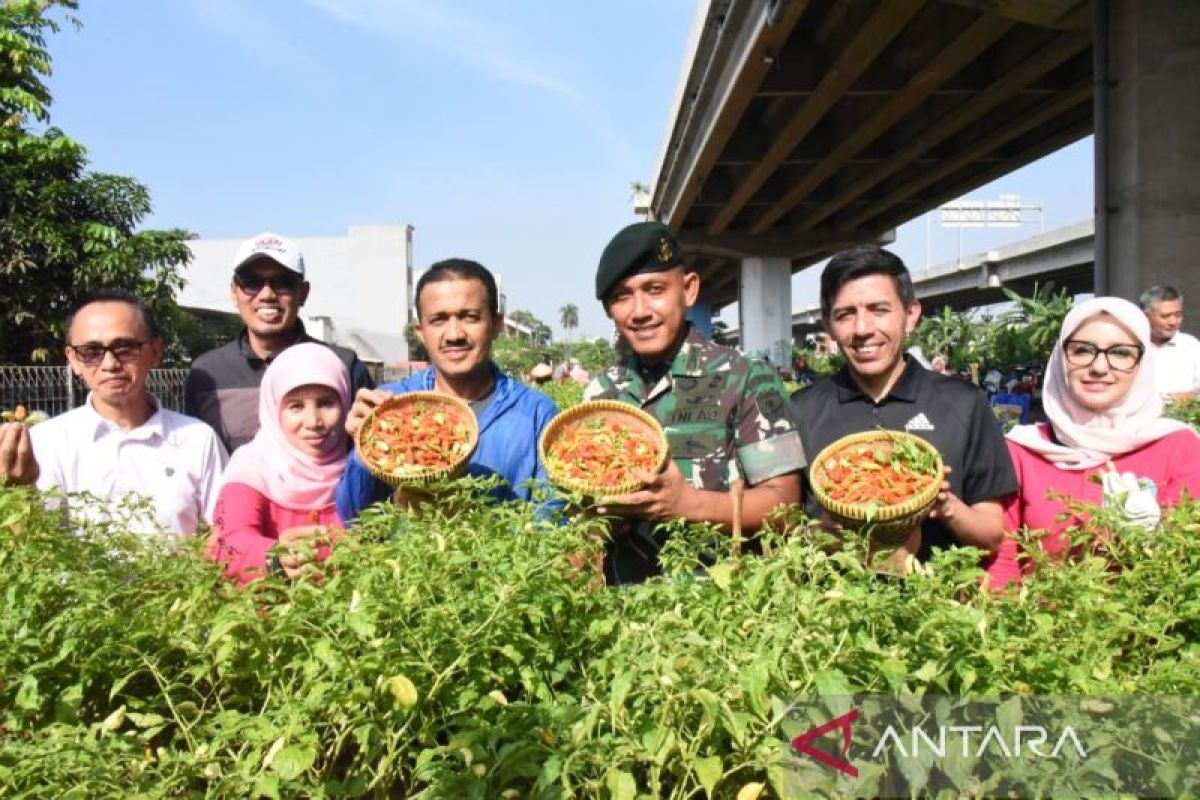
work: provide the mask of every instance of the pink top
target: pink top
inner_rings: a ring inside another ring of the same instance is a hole
[[[1060,469],[1043,455],[1009,440],[1008,446],[1020,488],[1005,504],[1005,530],[1011,533],[1024,527],[1053,531],[1052,535],[1043,540],[1043,549],[1050,553],[1059,553],[1067,546],[1067,539],[1060,532],[1084,521],[1075,516],[1058,522],[1057,515],[1066,511],[1061,501],[1046,499],[1046,493],[1052,491],[1098,506],[1102,500],[1102,486],[1088,478],[1100,473],[1104,466],[1081,470]],[[1200,437],[1193,430],[1179,430],[1125,454],[1115,456],[1111,459],[1117,470],[1153,480],[1157,487],[1157,499],[1160,506],[1175,506],[1185,488],[1191,497],[1200,497]],[[1019,578],[1019,567],[1016,560],[1018,542],[1008,534],[996,555],[985,564],[992,586],[1001,587]],[[1037,427],[1042,436],[1049,440],[1049,426],[1044,423]]]
[[[235,451],[224,472],[223,482],[248,485],[273,501],[293,508],[320,508],[331,503],[347,457],[347,438],[344,434],[344,420],[350,406],[349,376],[346,368],[337,355],[325,345],[313,341],[290,346],[274,359],[263,374],[259,396],[259,430],[251,441]],[[281,414],[286,396],[291,390],[307,385],[325,386],[333,390],[340,400],[342,416],[336,427],[325,437],[321,454],[315,456],[297,449],[282,429]]]
[[[1134,452],[1171,434],[1192,429],[1186,423],[1161,416],[1162,402],[1155,386],[1155,356],[1147,317],[1135,304],[1117,297],[1096,297],[1073,307],[1064,320],[1059,338],[1048,362],[1043,388],[1043,407],[1055,434],[1055,442],[1044,436],[1035,425],[1016,426],[1007,437],[1065,470],[1086,470],[1102,466],[1115,457]],[[1065,359],[1064,345],[1088,321],[1106,318],[1124,328],[1136,338],[1143,349],[1143,356],[1124,395],[1106,408],[1098,411],[1084,406],[1070,389],[1068,376],[1071,370]]]
[[[226,483],[219,492],[214,516],[215,540],[212,551],[212,558],[225,565],[225,575],[243,585],[266,575],[267,571],[268,551],[277,544],[280,531],[293,527],[318,524],[341,529],[343,525],[332,502],[317,511],[288,508],[280,505],[248,485],[237,483]],[[322,562],[329,556],[330,546],[323,545],[317,548],[317,559]]]

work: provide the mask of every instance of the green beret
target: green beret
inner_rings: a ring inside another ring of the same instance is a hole
[[[597,299],[603,301],[612,289],[623,279],[634,274],[663,271],[682,264],[682,249],[669,227],[659,222],[639,222],[627,226],[617,233],[603,251],[597,268],[595,286]]]

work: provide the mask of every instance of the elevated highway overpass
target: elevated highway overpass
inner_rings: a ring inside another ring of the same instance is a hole
[[[1096,136],[1096,208],[1094,283],[1098,290],[1131,297],[1153,282],[1172,282],[1184,290],[1188,309],[1200,317],[1200,278],[1193,268],[1200,251],[1200,105],[1194,102],[1194,76],[1200,68],[1200,3],[1165,0],[700,0],[651,190],[649,212],[675,229],[702,279],[701,318],[737,301],[747,349],[786,363],[791,311],[791,275],[850,245],[887,241],[897,226],[1093,132]],[[962,286],[946,294],[965,299],[980,290]]]
[[[743,257],[785,259],[790,272],[801,269],[847,246],[883,238],[897,225],[1092,132],[1092,61],[1089,6],[1086,0],[1040,0],[1033,2],[930,0],[713,0],[703,5],[653,188],[652,211],[676,230],[702,276],[706,299],[715,310],[737,300]]]
[[[985,252],[964,257],[961,262],[949,262],[913,274],[914,287],[926,315],[935,314],[943,307],[963,310],[1006,301],[1005,288],[1026,296],[1032,294],[1035,285],[1050,282],[1075,294],[1093,291],[1094,273],[1094,222],[1090,219]],[[792,314],[791,323],[793,336],[798,338],[820,329],[820,308],[814,304]]]

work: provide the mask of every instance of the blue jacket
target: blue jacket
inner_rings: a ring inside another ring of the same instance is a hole
[[[501,475],[507,483],[495,493],[498,500],[531,499],[531,490],[527,483],[530,479],[542,482],[546,479],[545,469],[538,456],[537,443],[542,431],[558,411],[550,398],[505,375],[493,363],[491,367],[496,383],[492,400],[478,421],[480,432],[478,444],[469,462],[467,474],[473,476]],[[367,506],[391,496],[393,489],[369,473],[352,451],[336,493],[336,506],[341,519],[347,523]],[[402,381],[383,385],[378,388],[395,394],[434,389],[434,371],[432,366]]]

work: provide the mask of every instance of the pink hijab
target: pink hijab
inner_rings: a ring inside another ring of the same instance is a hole
[[[264,373],[259,392],[259,430],[251,441],[234,452],[223,475],[223,483],[241,483],[249,486],[283,507],[302,510],[318,510],[332,504],[337,483],[342,473],[347,455],[347,444],[345,435],[330,436],[325,453],[315,458],[300,451],[289,443],[280,423],[280,415],[284,396],[293,389],[310,384],[331,387],[340,399],[344,418],[350,406],[349,376],[345,367],[331,348],[315,343],[301,343],[286,349],[273,360]]]
[[[1131,302],[1116,297],[1098,297],[1078,305],[1067,315],[1048,366],[1043,387],[1043,406],[1059,443],[1049,441],[1039,431],[1037,425],[1018,426],[1008,434],[1008,438],[1030,450],[1040,453],[1061,470],[1084,470],[1102,465],[1114,457],[1130,452],[1177,431],[1191,429],[1185,423],[1161,417],[1162,401],[1154,386],[1155,350],[1151,347],[1149,323],[1144,313]],[[1128,393],[1122,400],[1106,411],[1096,412],[1083,407],[1070,392],[1067,381],[1063,343],[1087,321],[1105,312],[1132,332],[1145,350]]]

